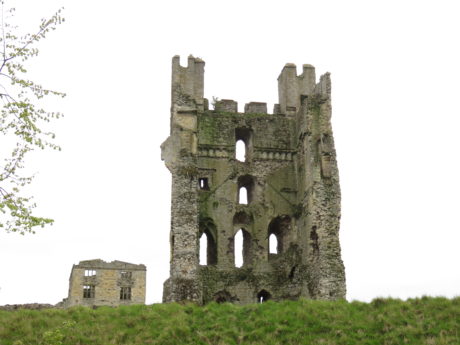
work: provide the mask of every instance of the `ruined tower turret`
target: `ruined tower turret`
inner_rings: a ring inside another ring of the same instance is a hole
[[[203,98],[204,80],[204,61],[189,56],[187,68],[180,66],[180,57],[174,56],[172,64],[171,133],[162,146],[162,158],[172,175],[171,227],[170,240],[171,249],[170,278],[164,283],[163,302],[190,300],[203,304],[212,301],[229,301],[237,303],[252,303],[269,299],[277,300],[298,298],[329,299],[345,298],[345,274],[340,252],[339,233],[340,209],[340,191],[335,149],[330,120],[331,114],[331,84],[329,74],[322,75],[317,84],[313,65],[304,65],[302,74],[297,76],[295,64],[286,64],[278,78],[279,104],[275,105],[273,114],[267,114],[266,103],[254,102],[246,104],[244,113],[238,113],[236,101],[224,100],[216,102],[214,110],[208,110],[208,101]],[[235,268],[235,237],[238,232],[243,234],[243,265]],[[207,237],[207,265],[199,265],[200,239],[203,235]],[[242,162],[235,158],[237,141],[244,143],[245,157]],[[276,243],[270,249],[271,237]]]

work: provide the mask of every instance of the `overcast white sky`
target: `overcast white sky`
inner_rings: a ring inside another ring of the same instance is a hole
[[[148,265],[147,303],[161,302],[162,283],[169,276],[170,175],[160,158],[160,145],[169,134],[171,56],[180,54],[184,65],[188,54],[205,59],[205,97],[229,98],[238,101],[241,110],[248,101],[268,102],[270,110],[277,101],[277,77],[286,62],[314,64],[318,75],[330,70],[332,79],[333,121],[342,190],[342,256],[346,267],[348,299],[368,301],[377,296],[410,297],[429,295],[460,296],[460,202],[460,134],[460,91],[459,4],[457,0],[403,1],[338,1],[206,1],[30,0],[6,1],[17,7],[17,17],[22,26],[37,27],[41,17],[50,15],[62,5],[67,22],[42,43],[40,56],[30,66],[30,75],[45,86],[66,92],[69,96],[61,101],[49,101],[49,108],[64,112],[66,117],[52,125],[63,152],[38,152],[30,158],[28,167],[37,174],[31,192],[40,206],[36,213],[54,218],[55,224],[32,235],[0,234],[0,304],[37,302],[56,303],[67,296],[68,279],[72,265],[86,259],[120,260]]]

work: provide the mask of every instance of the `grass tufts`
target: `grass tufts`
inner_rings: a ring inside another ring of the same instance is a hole
[[[0,311],[0,345],[67,345],[90,344],[94,345],[129,344],[162,344],[205,344],[221,345],[244,344],[278,345],[283,344],[367,345],[416,344],[460,344],[460,298],[425,297],[404,301],[388,298],[376,298],[371,303],[338,301],[315,301],[307,300],[276,302],[239,306],[227,303],[221,304],[211,303],[203,307],[192,304],[165,304],[126,306],[116,308],[104,307],[93,309],[78,307],[66,309]]]

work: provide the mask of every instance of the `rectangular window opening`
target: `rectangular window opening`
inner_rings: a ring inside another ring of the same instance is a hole
[[[131,300],[131,287],[121,287],[120,292],[120,300]]]
[[[96,276],[96,270],[85,270],[84,275],[86,277]]]
[[[209,190],[209,183],[208,178],[199,178],[198,181],[199,185],[199,189],[204,190]]]
[[[95,296],[95,286],[93,285],[84,285],[83,288],[83,298],[94,298]]]

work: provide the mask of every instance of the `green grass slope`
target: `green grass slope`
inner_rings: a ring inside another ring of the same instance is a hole
[[[65,310],[52,309],[37,311],[28,310],[0,311],[0,345],[22,345],[37,344],[56,345],[161,344],[259,344],[263,345],[294,344],[328,344],[332,345],[375,344],[455,344],[460,345],[460,298],[449,299],[424,297],[405,301],[390,299],[377,299],[370,303],[340,301],[336,302],[302,300],[298,301],[273,302],[243,306],[228,304],[212,304],[202,307],[191,304],[158,304],[147,306],[134,306],[114,308],[104,307],[93,309],[78,307]]]

